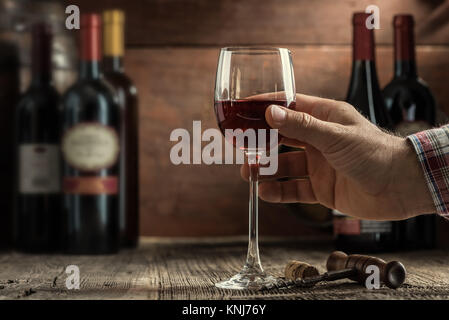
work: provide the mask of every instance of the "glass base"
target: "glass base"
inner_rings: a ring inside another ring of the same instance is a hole
[[[257,290],[268,289],[274,287],[278,282],[276,278],[267,274],[259,269],[249,268],[245,266],[242,271],[235,275],[229,279],[215,284],[216,287],[224,289],[241,290],[247,289],[248,290]]]

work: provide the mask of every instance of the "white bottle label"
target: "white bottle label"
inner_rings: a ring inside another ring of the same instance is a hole
[[[59,149],[58,145],[50,144],[23,144],[19,146],[19,193],[30,194],[55,193],[60,192],[60,179],[59,156]]]
[[[103,125],[99,123],[79,123],[66,131],[62,139],[62,153],[65,160],[73,167],[81,171],[96,171],[110,167],[117,163],[119,152],[119,139],[115,130],[111,127]]]
[[[383,221],[361,220],[347,216],[339,211],[335,209],[332,212],[334,216],[333,225],[334,231],[334,235],[357,235],[375,233],[391,233],[393,230],[393,226],[392,222],[388,221]]]

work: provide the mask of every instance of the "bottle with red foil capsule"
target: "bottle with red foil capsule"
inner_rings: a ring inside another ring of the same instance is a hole
[[[62,120],[63,124],[61,143],[63,162],[62,188],[63,192],[65,242],[67,253],[88,254],[102,254],[118,252],[119,247],[119,205],[118,192],[119,188],[120,118],[120,112],[111,88],[102,78],[100,63],[102,58],[101,51],[101,29],[102,25],[100,16],[95,14],[83,14],[81,18],[80,59],[79,80],[66,93],[63,100]]]
[[[405,136],[431,128],[435,125],[436,107],[435,99],[428,87],[423,80],[418,77],[415,56],[414,31],[414,20],[412,15],[405,14],[395,15],[393,20],[394,36],[394,76],[390,83],[384,88],[383,93],[386,106],[393,121],[394,129],[400,135]],[[435,247],[436,223],[436,215],[424,215],[418,217],[399,222],[400,230],[401,249],[426,249]]]
[[[373,29],[366,28],[366,21],[370,15],[366,13],[355,13],[353,17],[353,60],[351,80],[346,100],[373,123],[384,128],[391,129],[392,127],[390,118],[386,109],[378,82],[375,61],[375,55],[374,34]],[[353,253],[358,252],[375,252],[395,250],[397,247],[397,229],[396,222],[382,221],[375,221],[361,220],[348,217],[334,209],[334,221],[333,221],[335,241],[336,247],[340,250]]]
[[[32,26],[32,77],[30,86],[22,97],[17,107],[16,139],[17,172],[15,217],[16,223],[16,246],[19,250],[29,252],[50,252],[56,250],[59,243],[58,235],[61,217],[60,206],[60,161],[59,138],[59,108],[60,98],[52,83],[51,53],[52,49],[52,33],[49,26],[41,22]]]

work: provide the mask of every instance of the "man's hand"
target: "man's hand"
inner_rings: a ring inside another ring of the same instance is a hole
[[[407,140],[387,133],[375,126],[356,111],[354,107],[344,102],[297,94],[295,110],[273,105],[266,109],[266,120],[271,127],[277,129],[283,137],[281,143],[292,146],[304,147],[305,151],[285,153],[279,155],[279,168],[277,174],[260,183],[259,194],[262,199],[269,202],[289,202],[320,203],[330,208],[334,208],[346,214],[360,218],[379,220],[398,220],[436,211],[415,152]],[[241,172],[244,179],[248,179],[248,166],[243,165]],[[277,181],[272,178],[291,178],[287,181]]]

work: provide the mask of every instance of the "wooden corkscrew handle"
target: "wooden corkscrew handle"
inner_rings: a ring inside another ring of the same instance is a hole
[[[366,273],[367,266],[374,265],[379,268],[380,277],[380,281],[390,288],[396,289],[404,283],[406,276],[406,270],[404,266],[401,262],[397,261],[386,262],[382,259],[370,256],[360,255],[356,254],[352,255],[347,255],[346,253],[339,251],[335,251],[328,257],[326,266],[328,271],[334,271],[348,269],[353,269],[357,270],[357,274],[349,279],[351,279],[360,283],[364,283],[366,279],[371,273]]]

